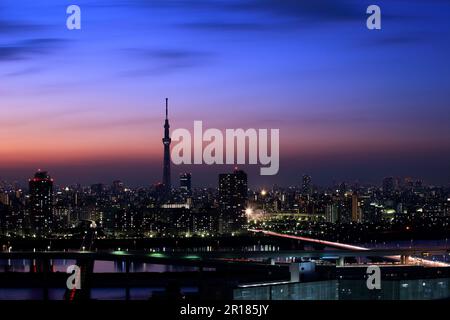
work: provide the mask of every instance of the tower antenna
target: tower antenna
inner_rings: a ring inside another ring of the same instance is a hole
[[[166,120],[168,117],[168,98],[166,98]]]

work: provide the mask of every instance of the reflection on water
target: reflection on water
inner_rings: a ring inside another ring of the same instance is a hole
[[[18,289],[14,288],[0,288],[0,300],[42,300],[43,298],[43,291],[42,289],[32,288],[22,288]]]
[[[155,272],[159,273],[164,272],[185,272],[198,271],[198,267],[191,267],[155,264],[132,262],[130,265],[130,272]],[[31,261],[26,259],[0,259],[0,272],[30,272]],[[103,273],[126,272],[126,266],[125,262],[103,261],[95,261],[94,268],[94,273]],[[68,266],[76,264],[76,260],[66,259],[54,259],[49,261],[53,272],[66,272]]]
[[[30,264],[31,266],[30,260],[22,259],[0,259],[0,272],[30,272]]]
[[[0,288],[0,300],[43,300],[44,293],[44,289],[28,288],[15,289],[9,288],[6,289]],[[98,300],[126,300],[126,288],[93,288],[91,291],[91,299]],[[130,300],[146,300],[151,299],[154,294],[165,292],[165,288],[161,287],[153,287],[151,288],[130,288]],[[49,296],[49,300],[63,300],[65,293],[65,289],[61,288],[50,288],[48,292]],[[186,294],[198,292],[198,289],[194,287],[183,287],[180,291],[184,294]]]
[[[0,288],[0,300],[42,300],[44,296],[44,290],[39,288]],[[170,272],[193,272],[198,271],[198,267],[165,265],[135,262],[130,263],[130,272],[151,272],[155,273]],[[29,272],[35,262],[27,259],[0,259],[0,272]],[[98,300],[126,300],[126,292],[125,288],[93,288],[91,291],[91,298]],[[126,272],[126,267],[125,262],[105,261],[95,261],[94,268],[95,273],[118,273]],[[151,288],[130,288],[130,299],[135,300],[148,300],[156,293],[164,292],[165,288],[161,287],[153,287]],[[66,272],[68,266],[76,264],[76,260],[66,259],[54,259],[50,261],[52,272]],[[50,300],[63,300],[65,293],[65,288],[49,288],[48,295]],[[183,288],[180,290],[184,293],[196,292],[198,288]]]
[[[44,295],[43,289],[37,288],[0,288],[0,300],[42,300]],[[131,262],[130,267],[130,272],[152,272],[156,273],[169,272],[185,272],[198,271],[198,267],[191,267],[142,263]],[[92,299],[101,300],[125,300],[126,296],[125,288],[92,288],[91,293]],[[33,262],[27,259],[4,259],[0,261],[0,272],[29,272]],[[125,262],[103,261],[95,261],[94,268],[94,272],[99,273],[107,273],[126,272],[126,267]],[[130,288],[130,299],[135,300],[146,300],[151,298],[156,292],[164,292],[164,288],[157,287],[153,288]],[[55,259],[50,261],[51,267],[53,272],[66,272],[68,266],[76,264],[76,260],[64,259]],[[65,293],[65,288],[50,288],[48,294],[50,300],[62,300]],[[182,293],[195,292],[197,288],[182,288]]]
[[[185,272],[198,271],[198,267],[189,267],[181,266],[165,265],[145,263],[130,262],[130,272],[155,272],[159,273],[164,272]],[[94,270],[95,273],[120,272],[126,272],[126,262],[102,261],[95,261]]]
[[[185,272],[198,271],[198,267],[189,267],[143,263],[132,262],[130,266],[130,272]],[[35,264],[35,261],[24,259],[0,259],[0,272],[30,272]],[[94,272],[101,273],[126,272],[126,267],[125,262],[101,261],[96,261],[94,267]],[[277,246],[269,245],[255,245],[251,246],[248,246],[236,248],[223,248],[220,250],[227,251],[237,250],[248,251],[277,251],[281,249]],[[76,260],[58,259],[54,259],[49,261],[53,272],[66,272],[68,266],[76,264]],[[195,253],[202,252],[209,252],[213,251],[213,247],[209,246],[199,247],[188,248],[189,252]],[[162,247],[150,249],[156,252],[176,252],[181,251],[178,249]]]

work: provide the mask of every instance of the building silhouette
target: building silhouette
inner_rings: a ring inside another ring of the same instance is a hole
[[[112,193],[114,196],[118,196],[124,192],[125,186],[123,182],[119,180],[114,180],[116,181],[113,181],[111,189]]]
[[[392,177],[387,177],[383,179],[382,186],[384,196],[389,198],[393,196],[395,189],[395,179]]]
[[[29,180],[29,214],[31,231],[39,235],[47,233],[52,230],[53,214],[53,179],[48,175],[46,171],[37,171],[33,178]]]
[[[311,197],[312,193],[312,181],[311,176],[307,175],[303,175],[302,180],[302,184],[301,191],[303,196],[309,199]]]
[[[351,219],[352,222],[362,222],[361,209],[359,205],[359,198],[357,193],[355,192],[353,192],[351,198],[352,205],[351,206],[352,210]]]
[[[220,216],[219,221],[219,233],[229,233],[238,232],[244,229],[246,224],[245,210],[246,206],[248,189],[247,184],[247,175],[244,171],[235,169],[233,173],[221,174],[219,176],[219,212]]]

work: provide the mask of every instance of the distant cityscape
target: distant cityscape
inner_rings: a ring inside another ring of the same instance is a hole
[[[8,237],[65,238],[80,237],[85,226],[94,223],[97,231],[97,238],[200,237],[235,236],[246,233],[248,229],[262,229],[343,241],[360,241],[375,240],[381,235],[385,236],[395,233],[403,235],[420,233],[422,238],[429,236],[447,237],[450,218],[450,187],[427,186],[419,179],[386,177],[379,186],[342,183],[328,187],[319,187],[315,185],[312,177],[308,175],[299,176],[298,186],[249,189],[247,173],[236,167],[233,172],[219,174],[217,188],[192,188],[192,173],[181,173],[177,187],[172,187],[170,149],[170,128],[168,114],[168,99],[166,99],[163,143],[164,155],[162,182],[149,187],[131,188],[118,179],[108,184],[58,186],[49,172],[39,170],[29,179],[28,190],[17,184],[0,182],[0,233]]]
[[[218,188],[192,188],[192,177],[190,173],[184,173],[179,176],[179,185],[170,189],[168,194],[162,183],[146,188],[130,188],[117,179],[109,185],[102,184],[65,186],[57,186],[50,174],[39,170],[29,181],[28,191],[16,184],[0,183],[0,226],[1,234],[13,237],[49,237],[62,238],[75,236],[79,225],[88,221],[95,221],[101,237],[206,237],[222,235],[238,235],[250,228],[257,228],[301,234],[307,234],[325,238],[336,237],[341,240],[354,236],[360,231],[381,233],[391,231],[417,232],[422,228],[428,232],[441,229],[444,233],[448,226],[450,213],[450,191],[449,187],[428,186],[417,180],[388,177],[383,180],[381,186],[363,186],[343,183],[325,188],[316,187],[311,176],[304,175],[296,187],[283,188],[274,186],[270,189],[248,189],[248,178],[245,172],[236,168],[233,172],[218,175]]]

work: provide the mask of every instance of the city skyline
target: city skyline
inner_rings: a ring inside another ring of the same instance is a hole
[[[383,179],[381,186],[366,186],[343,183],[327,188],[316,188],[310,175],[302,175],[301,184],[293,188],[276,187],[259,189],[249,188],[247,173],[235,167],[235,170],[217,175],[217,185],[214,189],[208,188],[192,189],[191,175],[187,173],[179,176],[179,187],[174,187],[169,191],[161,184],[148,188],[130,188],[118,179],[109,184],[94,184],[90,186],[58,186],[49,172],[38,171],[29,180],[29,190],[19,189],[0,183],[0,234],[17,233],[34,238],[50,236],[64,238],[86,222],[93,223],[106,232],[105,236],[114,238],[132,236],[147,237],[198,236],[231,235],[258,229],[262,227],[280,231],[300,229],[307,234],[314,230],[326,238],[342,237],[359,239],[369,227],[376,236],[384,236],[383,230],[391,232],[413,230],[420,233],[430,227],[441,233],[448,225],[448,215],[450,208],[450,187],[424,185],[420,180],[407,179],[399,180],[393,177]],[[340,228],[344,233],[333,233]],[[361,233],[356,236],[350,229]]]
[[[52,0],[41,2],[4,0],[0,6],[0,73],[2,118],[0,122],[0,179],[25,181],[37,168],[48,170],[63,184],[81,183],[86,184],[119,178],[134,186],[150,184],[160,180],[162,157],[160,150],[161,102],[167,95],[171,100],[171,128],[190,128],[194,120],[202,120],[208,128],[280,128],[280,171],[276,177],[261,177],[255,173],[257,168],[241,166],[249,175],[251,184],[270,185],[293,185],[303,173],[311,174],[320,185],[347,179],[373,183],[392,175],[421,177],[430,183],[445,185],[450,181],[450,141],[447,85],[450,75],[446,66],[450,47],[442,38],[450,33],[449,3],[416,1],[406,4],[402,1],[378,1],[383,13],[383,29],[371,32],[365,26],[367,1],[351,1],[340,3],[323,0],[320,6],[294,1],[281,2],[275,1],[181,1],[125,2],[117,0],[96,2],[78,1],[83,13],[82,30],[69,32],[65,27],[65,4]],[[194,185],[215,185],[214,175],[231,170],[229,166],[173,166],[173,175],[189,170],[195,176]]]
[[[396,185],[395,189],[401,186],[405,186],[409,183],[419,183],[424,186],[431,187],[445,188],[450,186],[450,182],[442,185],[430,183],[420,177],[414,176],[386,176],[374,183],[364,182],[357,180],[337,180],[327,184],[318,183],[311,175],[303,174],[298,176],[296,183],[287,185],[271,184],[254,184],[249,178],[248,185],[248,189],[253,191],[264,190],[295,188],[304,192],[305,186],[304,178],[308,176],[309,182],[308,188],[312,191],[317,190],[331,189],[337,186],[344,184],[351,188],[356,187],[366,188],[367,187],[375,187],[382,188],[384,183],[389,179]],[[229,170],[218,173],[215,177],[215,183],[204,185],[194,183],[195,179],[191,172],[183,171],[172,177],[171,186],[171,190],[185,190],[187,187],[186,182],[193,189],[200,190],[206,188],[218,189],[219,184],[219,177],[224,174],[228,174],[237,170],[247,172],[240,166],[229,166]],[[128,188],[136,189],[145,188],[154,188],[163,184],[162,180],[156,180],[152,183],[144,185],[134,185],[130,184],[119,177],[112,177],[108,180],[101,181],[93,180],[89,182],[83,183],[76,182],[72,183],[62,183],[55,180],[52,174],[52,181],[57,189],[71,188],[79,186],[82,187],[90,187],[99,185],[108,186],[112,186],[118,181]],[[48,170],[39,169],[29,173],[27,178],[23,181],[16,180],[8,180],[0,179],[0,186],[8,190],[7,186],[15,186],[21,189],[27,189],[26,185],[33,179],[33,175],[40,173],[51,174]]]

